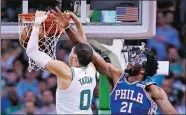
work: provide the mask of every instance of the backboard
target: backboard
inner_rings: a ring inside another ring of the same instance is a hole
[[[104,3],[111,2],[105,5],[108,6],[109,6],[109,4],[114,4],[115,2],[115,6],[116,7],[110,6],[111,10],[107,10],[109,7],[105,10],[101,9],[103,11],[100,13],[107,13],[108,16],[109,14],[109,12],[106,11],[112,11],[110,14],[115,13],[115,22],[110,21],[110,23],[107,19],[107,22],[97,23],[84,24],[84,30],[88,37],[93,38],[112,38],[117,39],[115,38],[130,39],[137,39],[144,38],[142,39],[149,38],[155,35],[156,19],[156,1],[134,1],[134,5],[131,5],[131,4],[127,6],[127,2],[124,2],[123,5],[119,5],[123,2],[117,0],[115,1],[108,1],[108,0],[103,2],[103,0],[96,0],[94,4],[98,4],[97,5],[101,4],[103,8],[105,6]],[[117,18],[119,14],[120,11],[117,12],[117,4],[120,8],[121,7],[125,8],[125,13],[126,13],[124,18],[126,19],[126,17],[129,21],[118,22]],[[137,13],[137,19],[135,22],[134,19],[135,13]],[[131,9],[135,7],[139,10],[137,12],[133,11],[136,9]],[[131,14],[127,14],[127,9],[128,7],[128,12]]]
[[[76,12],[79,17],[80,20],[83,25],[84,32],[86,33],[87,37],[87,38],[100,39],[118,39],[116,38],[123,39],[147,39],[155,35],[156,19],[156,1],[152,1],[124,0],[90,0],[89,2],[85,0],[81,0],[81,3],[77,0],[74,4],[74,12]],[[12,22],[14,23],[7,22],[9,23],[2,23],[1,28],[2,39],[3,38],[15,38],[17,39],[19,35],[18,36],[19,31],[17,22]],[[30,13],[28,0],[22,0],[22,13]]]

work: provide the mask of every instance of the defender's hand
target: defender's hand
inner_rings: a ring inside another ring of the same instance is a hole
[[[80,21],[76,15],[72,12],[69,14],[72,19],[75,23],[77,30],[78,34],[85,40],[87,40],[86,36],[83,30],[83,27]]]
[[[56,11],[52,10],[51,9],[52,14],[50,14],[50,15],[55,23],[57,23],[60,27],[64,28],[68,26],[69,24],[70,19],[71,19],[66,13],[62,13],[58,7],[56,7]]]
[[[72,12],[69,13],[71,14],[69,14],[72,19],[75,23],[76,24],[81,24],[81,23],[77,16]]]
[[[39,11],[37,10],[35,14],[35,24],[40,24],[46,20],[48,16],[49,12],[46,13],[45,11]]]

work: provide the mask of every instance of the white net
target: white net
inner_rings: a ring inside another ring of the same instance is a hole
[[[46,21],[45,21],[40,28],[39,36],[38,40],[39,38],[38,46],[39,44],[39,50],[46,53],[47,54],[53,59],[55,60],[56,58],[56,47],[58,40],[60,37],[62,33],[62,29],[57,26],[57,24],[53,23],[54,22],[49,23]],[[34,16],[30,16],[28,20],[28,18],[29,17],[25,18],[23,16],[19,16],[19,41],[21,46],[26,49],[27,45],[28,42],[31,34],[32,28],[33,23],[34,25]],[[28,71],[37,70],[35,71],[42,70],[43,70],[43,68],[37,65],[33,60],[29,58],[29,64]],[[38,58],[40,58],[39,56]]]

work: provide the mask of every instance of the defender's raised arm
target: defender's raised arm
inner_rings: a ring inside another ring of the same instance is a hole
[[[84,43],[90,46],[91,46],[88,42],[88,41],[84,32],[83,31],[82,25],[75,14],[71,12],[70,14],[61,13],[61,12],[57,7],[56,9],[57,12],[56,13],[53,9],[52,11],[53,13],[53,17],[57,20],[55,20],[61,27],[66,28],[65,30],[67,34],[71,40],[77,43]],[[107,63],[98,53],[94,51],[93,55],[93,59],[92,61],[96,67],[96,68],[100,73],[109,77],[115,81],[113,82],[116,82],[121,74],[121,72],[115,67],[110,64]],[[70,27],[69,20],[70,18],[74,21],[77,29],[77,33],[75,30],[71,25]]]

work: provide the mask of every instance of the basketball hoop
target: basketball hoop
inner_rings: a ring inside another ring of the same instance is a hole
[[[39,41],[38,46],[39,44],[39,50],[48,54],[52,59],[56,59],[56,46],[59,38],[63,31],[62,30],[57,24],[52,21],[48,19],[46,19],[46,21],[42,23],[41,28],[40,26],[39,37]],[[35,14],[31,13],[29,14],[19,14],[18,18],[19,20],[19,41],[21,46],[25,49],[26,49],[27,45],[28,42],[32,31],[32,27],[34,23],[35,18]],[[39,69],[43,70],[43,68],[39,67],[33,60],[29,58],[29,65],[28,69],[29,71],[34,70],[38,71]]]

